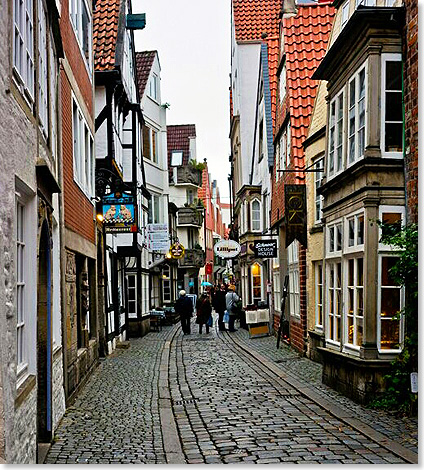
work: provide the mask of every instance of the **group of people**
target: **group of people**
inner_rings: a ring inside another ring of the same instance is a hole
[[[203,325],[205,325],[207,335],[212,324],[212,306],[218,314],[218,327],[219,331],[224,331],[235,332],[234,323],[237,316],[236,304],[240,299],[236,293],[234,285],[221,284],[215,286],[208,292],[203,292],[196,303],[196,322],[199,326],[199,334],[202,334]],[[186,290],[181,290],[178,298],[175,304],[175,311],[180,317],[183,333],[186,335],[191,333],[191,320],[194,310],[192,299],[186,295]],[[227,311],[229,316],[228,325],[228,331],[225,325],[224,319],[225,311]]]

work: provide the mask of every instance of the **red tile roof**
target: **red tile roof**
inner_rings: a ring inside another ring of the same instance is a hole
[[[140,96],[141,97],[143,96],[148,80],[149,76],[157,51],[144,51],[142,52],[136,52],[136,71]]]
[[[115,68],[115,53],[119,19],[119,15],[121,0],[97,0],[93,13],[93,38],[94,66],[96,71],[111,70]]]
[[[279,42],[279,36],[266,37],[266,41],[268,46],[268,61],[269,77],[271,97],[271,109],[273,124],[273,130],[275,133],[276,108],[277,96],[278,82],[277,73],[279,62],[279,55],[280,51]]]
[[[168,162],[168,166],[170,175],[172,175],[171,159],[172,151],[183,150],[183,166],[187,165],[190,159],[189,148],[190,150],[190,137],[196,137],[196,133],[195,124],[188,124],[184,125],[167,125],[167,140]]]
[[[283,19],[284,37],[284,48],[286,56],[286,76],[288,107],[290,115],[292,150],[292,156],[295,166],[304,167],[303,158],[304,154],[302,144],[306,138],[318,85],[317,81],[310,79],[326,52],[335,12],[334,8],[328,3],[320,3],[318,4],[298,4],[298,11],[297,16]]]
[[[235,37],[237,41],[250,40],[261,40],[263,32],[270,36],[276,36],[279,32],[279,15],[281,8],[282,0],[232,0],[233,12],[233,20],[235,27]]]

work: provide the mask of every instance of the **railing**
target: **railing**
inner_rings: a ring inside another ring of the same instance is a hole
[[[177,216],[177,226],[192,226],[201,227],[203,220],[203,216],[202,211],[193,208],[187,207],[182,208],[178,209]]]
[[[204,266],[206,258],[205,251],[199,248],[195,248],[193,249],[186,249],[184,257],[179,260],[179,267],[194,267],[199,268]]]

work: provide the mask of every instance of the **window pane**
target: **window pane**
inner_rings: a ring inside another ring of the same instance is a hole
[[[362,215],[357,217],[357,244],[359,245],[364,243],[364,216]]]
[[[402,152],[402,123],[386,123],[385,128],[385,151],[390,152]]]
[[[382,216],[382,220],[384,224],[401,224],[402,218],[401,213],[383,213]]]
[[[386,98],[385,121],[402,121],[402,94],[399,92],[387,92],[386,94]]]
[[[381,282],[382,286],[396,286],[397,284],[393,278],[393,277],[389,272],[389,271],[396,263],[398,259],[397,257],[383,257],[382,260],[382,278]]]
[[[399,321],[397,320],[386,319],[381,321],[381,349],[399,349]]]
[[[399,61],[386,61],[386,90],[402,90],[402,63]]]
[[[348,246],[354,246],[355,242],[354,237],[354,224],[355,220],[352,218],[348,220],[348,234],[349,232],[348,239]]]

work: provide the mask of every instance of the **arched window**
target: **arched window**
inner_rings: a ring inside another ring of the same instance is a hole
[[[260,231],[261,229],[261,205],[259,201],[255,199],[255,200],[252,201],[251,206],[251,230],[254,231]]]

